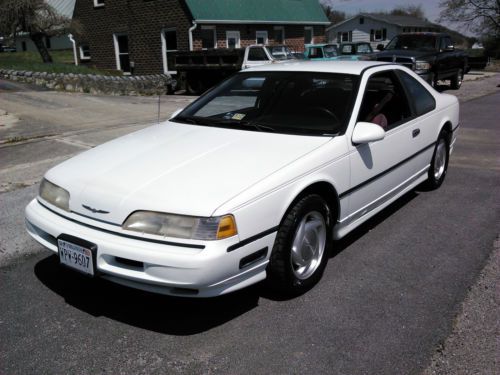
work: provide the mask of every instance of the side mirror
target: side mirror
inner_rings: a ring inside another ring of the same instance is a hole
[[[376,48],[378,51],[383,51],[384,49],[384,45],[382,44],[378,44]]]
[[[179,108],[181,109],[178,109],[171,114],[169,118],[169,120],[175,117],[181,112],[185,109],[183,108]]]
[[[368,122],[358,122],[355,126],[352,137],[352,142],[355,144],[363,144],[378,141],[384,139],[385,135],[385,131],[382,127],[376,124]]]

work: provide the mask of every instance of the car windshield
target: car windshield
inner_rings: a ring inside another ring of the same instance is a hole
[[[358,76],[354,75],[310,72],[243,72],[231,77],[193,103],[171,121],[198,125],[292,134],[333,136],[344,131],[347,125],[357,90]]]
[[[267,49],[273,58],[277,60],[280,60],[295,59],[295,57],[287,46],[266,46]]]
[[[436,49],[436,38],[432,35],[401,35],[392,39],[385,49],[388,50],[397,50],[401,49],[412,50],[419,50],[430,51]]]
[[[327,45],[323,47],[324,57],[329,58],[338,56],[338,52],[336,46],[334,45]]]

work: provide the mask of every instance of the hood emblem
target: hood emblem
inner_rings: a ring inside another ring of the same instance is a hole
[[[110,212],[108,211],[96,209],[86,205],[82,204],[82,207],[94,213],[104,214],[108,214]]]

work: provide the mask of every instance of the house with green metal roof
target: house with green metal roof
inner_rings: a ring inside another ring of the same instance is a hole
[[[83,27],[84,31],[77,41],[80,48],[80,62],[93,65],[103,69],[117,69],[129,74],[149,74],[166,73],[175,74],[173,58],[175,52],[181,50],[193,50],[223,48],[241,48],[254,44],[286,44],[293,50],[300,52],[304,50],[304,44],[324,42],[326,28],[330,23],[317,0],[143,0],[76,0],[74,16]]]

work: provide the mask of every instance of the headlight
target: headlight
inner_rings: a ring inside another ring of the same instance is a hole
[[[418,70],[430,70],[431,68],[431,64],[429,62],[423,61],[416,61],[415,69]]]
[[[69,201],[70,195],[68,191],[54,184],[43,178],[40,185],[39,192],[40,197],[46,201],[66,211],[69,211]]]
[[[228,238],[237,234],[237,229],[233,215],[228,215],[217,217],[211,217],[203,218],[154,212],[146,211],[137,211],[128,217],[122,226],[122,229],[157,235],[180,238],[203,240],[212,240]]]

